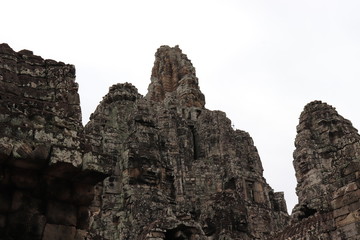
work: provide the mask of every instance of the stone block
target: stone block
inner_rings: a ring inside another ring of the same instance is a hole
[[[35,171],[30,169],[14,168],[12,172],[11,178],[11,182],[18,188],[23,189],[33,189],[39,186],[39,176],[38,172]]]
[[[257,182],[255,182],[254,185],[253,193],[254,201],[257,203],[263,203],[265,202],[265,198],[263,188],[261,183]]]
[[[331,206],[332,204],[333,209],[337,209],[342,207],[343,206],[351,204],[358,201],[360,198],[360,190],[355,182],[353,182],[339,189],[333,194],[334,200],[331,201]]]
[[[54,224],[48,224],[50,223],[46,224],[42,240],[74,240],[75,238],[76,232],[76,228],[71,226],[58,225]]]
[[[360,189],[358,189],[358,190],[350,192],[344,195],[343,199],[343,203],[344,205],[348,205],[352,203],[357,202],[360,198]]]
[[[89,228],[90,226],[90,211],[88,207],[82,206],[80,207],[79,207],[78,211],[77,228],[79,229],[83,229],[85,230]]]
[[[108,164],[109,159],[106,158],[106,157],[98,155],[94,153],[88,152],[89,153],[85,153],[83,157],[83,162],[82,169],[85,170],[100,172],[104,173],[105,174],[111,173],[113,171],[113,167],[110,167],[112,166]],[[98,141],[92,144],[93,147],[95,145],[93,144],[98,144]]]
[[[50,176],[54,178],[59,178],[67,180],[71,180],[72,179],[79,173],[80,169],[75,167],[74,166],[73,164],[69,163],[62,162],[58,162],[54,164],[52,164],[46,169],[46,173],[50,178]]]
[[[26,150],[27,152],[25,153],[18,153],[19,157],[21,155],[23,156],[11,160],[10,164],[17,167],[21,168],[30,169],[40,169],[47,165],[48,163],[48,159],[50,151],[50,146],[43,144],[45,145],[32,146],[23,144],[17,149],[15,149],[19,152],[20,150],[22,151]],[[24,146],[30,147],[32,149],[24,149]]]
[[[340,228],[339,230],[343,233],[344,239],[349,239],[356,236],[360,235],[360,226],[359,222],[353,222]]]
[[[337,198],[336,199],[331,201],[331,205],[333,209],[338,209],[344,206],[343,197],[343,196]]]
[[[50,146],[46,145],[39,145],[35,147],[32,153],[32,158],[39,162],[47,162],[48,157],[49,159],[50,150]]]
[[[89,205],[92,201],[94,198],[94,186],[87,184],[83,184],[79,183],[77,184],[75,183],[73,187],[73,189],[72,193],[73,193],[72,197],[72,201],[79,205]]]
[[[50,164],[61,163],[69,163],[73,165],[75,167],[80,167],[82,163],[82,155],[80,151],[76,150],[64,149],[66,148],[53,147],[51,154],[50,160]]]
[[[352,173],[358,171],[356,170],[360,169],[360,162],[351,162],[346,168],[342,169],[342,172],[343,176],[346,176]]]
[[[360,222],[360,209],[357,210],[352,212],[351,212],[342,220],[336,223],[336,225],[341,227],[344,226],[348,225],[353,223]]]
[[[344,207],[336,209],[335,211],[334,209],[334,218],[335,218],[349,214],[349,211],[348,206],[344,206]]]
[[[32,146],[26,143],[19,143],[15,144],[14,148],[12,152],[12,153],[15,158],[19,158],[26,159],[30,158],[32,151]]]
[[[355,182],[351,182],[353,183],[350,183],[346,186],[345,191],[346,193],[354,191],[358,189],[357,183]]]
[[[46,223],[46,217],[38,212],[37,213],[37,209],[31,208],[33,209],[29,209],[18,211],[8,214],[7,225],[7,229],[10,234],[16,239],[41,239],[42,234]]]
[[[349,210],[352,211],[356,211],[354,210],[360,209],[360,197],[359,200],[349,205]]]
[[[34,237],[34,239],[41,239],[41,237],[43,234],[46,223],[46,217],[43,215],[38,214],[34,214],[30,219],[29,223],[28,224],[28,235],[30,235]]]
[[[86,230],[77,229],[76,232],[75,239],[73,240],[88,240],[87,236],[88,234]]]
[[[65,225],[68,226],[76,226],[77,222],[77,208],[73,205],[66,203],[53,200],[50,200],[47,205],[47,210],[46,215],[48,222],[48,223]]]
[[[47,192],[48,198],[62,201],[69,202],[72,200],[72,182],[66,179],[54,178],[49,178],[47,181]]]

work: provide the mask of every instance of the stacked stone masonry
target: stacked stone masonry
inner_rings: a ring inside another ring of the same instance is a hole
[[[24,50],[16,53],[7,44],[0,44],[0,239],[81,239],[89,227],[89,207],[94,197],[94,185],[106,177],[105,173],[87,167],[84,163],[83,152],[84,139],[78,92],[78,86],[75,82],[75,70],[74,66],[51,60],[45,60],[29,51]]]
[[[200,90],[194,67],[191,62],[179,47],[161,46],[155,55],[155,61],[147,94],[143,98],[130,83],[113,85],[90,118],[89,122],[83,128],[74,66],[41,58],[26,50],[15,52],[6,44],[0,44],[0,239],[116,240],[121,239],[157,240],[184,239],[234,239],[360,239],[360,190],[359,135],[348,120],[341,117],[331,106],[318,101],[308,104],[301,115],[295,144],[294,165],[298,182],[297,191],[299,202],[294,209],[292,215],[288,216],[283,193],[273,191],[264,178],[262,165],[256,148],[248,132],[232,129],[230,121],[223,112],[205,109],[205,98]]]
[[[297,128],[297,134],[295,142],[294,163],[298,184],[296,189],[299,200],[292,213],[292,224],[284,230],[282,234],[273,239],[339,239],[356,240],[360,239],[360,136],[349,120],[345,119],[331,106],[320,101],[315,101],[306,105],[300,117],[300,122]]]

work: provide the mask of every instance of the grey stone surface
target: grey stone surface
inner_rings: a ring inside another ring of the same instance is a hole
[[[163,45],[157,51],[148,94],[144,97],[139,95],[135,87],[130,84],[113,85],[98,107],[85,128],[85,135],[94,142],[90,151],[113,159],[107,168],[112,169],[112,174],[97,186],[100,200],[95,202],[94,206],[99,212],[94,218],[90,231],[92,235],[107,239],[263,239],[284,226],[288,219],[285,202],[282,194],[274,192],[264,180],[261,161],[251,138],[247,132],[232,129],[231,122],[223,112],[206,110],[204,97],[199,88],[194,68],[191,63],[178,47],[172,48]]]
[[[194,67],[179,47],[161,46],[155,54],[155,61],[147,94],[143,98],[130,83],[113,85],[92,115],[88,124],[83,128],[74,66],[51,60],[45,60],[27,50],[15,52],[6,44],[0,44],[0,239],[10,240],[17,239],[109,240],[136,239],[160,240],[185,239],[195,240],[266,239],[347,239],[354,240],[360,238],[360,161],[359,135],[350,122],[339,115],[333,107],[319,101],[309,103],[301,114],[295,142],[294,163],[298,183],[297,190],[299,201],[290,217],[287,212],[283,193],[273,191],[264,178],[262,164],[251,137],[247,132],[233,129],[225,113],[206,109],[204,96],[200,90]]]
[[[279,235],[274,239],[360,239],[360,220],[359,216],[360,206],[360,137],[357,130],[353,127],[350,121],[344,118],[331,106],[320,101],[314,101],[305,106],[304,110],[301,114],[295,142],[294,163],[298,184],[296,189],[299,200],[293,211],[292,218],[292,224]]]

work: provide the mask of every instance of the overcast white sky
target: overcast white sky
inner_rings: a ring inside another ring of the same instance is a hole
[[[77,80],[79,84],[84,125],[112,84],[130,82],[136,86],[141,94],[146,94],[156,49],[161,45],[179,45],[195,66],[201,89],[206,97],[206,108],[225,111],[237,129],[248,131],[253,138],[261,157],[267,182],[277,191],[284,191],[289,209],[298,201],[295,192],[296,181],[292,164],[292,155],[299,116],[305,104],[313,100],[322,100],[336,107],[340,114],[352,121],[355,127],[360,126],[360,112],[358,108],[360,101],[359,87],[360,83],[360,1],[356,0],[300,0],[227,0],[218,1],[186,0],[178,1],[164,0],[100,1],[64,0],[60,1],[42,0],[2,0],[0,6],[0,42],[6,42],[15,50],[30,49],[37,55],[75,65],[77,70]]]

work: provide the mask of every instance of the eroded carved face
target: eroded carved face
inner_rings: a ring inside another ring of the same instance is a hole
[[[331,189],[330,179],[336,171],[334,162],[339,160],[339,149],[342,149],[343,145],[348,143],[346,135],[351,131],[351,123],[340,116],[333,107],[323,103],[311,103],[307,106],[302,114],[295,143],[296,147],[294,154],[294,164],[296,171],[296,175],[298,182],[297,189],[297,193],[299,197],[299,202],[307,208],[302,212],[310,212],[304,215],[311,214],[315,210],[323,209],[327,207],[325,200]]]
[[[342,118],[330,109],[323,112],[314,112],[307,120],[305,126],[300,130],[296,139],[296,146],[297,148],[294,153],[294,163],[297,173],[298,180],[302,180],[308,175],[311,169],[311,175],[314,175],[317,171],[321,176],[321,170],[325,165],[328,171],[331,164],[331,159],[329,159],[335,149],[336,151],[336,145],[342,141],[340,140],[344,135],[347,127],[342,123],[344,122]]]
[[[140,185],[144,184],[154,186],[158,185],[163,177],[164,169],[159,166],[156,160],[154,160],[143,158],[129,158],[130,166],[128,170],[127,169],[130,180],[130,184],[140,184]]]
[[[299,150],[295,151],[294,155],[295,161],[294,160],[294,165],[296,169],[296,173],[298,180],[299,181],[300,181],[307,175],[310,170],[314,169],[315,155],[316,154],[312,151],[314,150],[307,150],[305,147],[303,151]]]
[[[297,134],[295,142],[294,161],[294,165],[296,172],[296,176],[298,183],[296,189],[299,200],[299,208],[295,210],[294,215],[298,214],[300,219],[309,217],[320,211],[324,212],[330,209],[330,204],[333,194],[339,183],[343,185],[344,177],[342,180],[343,174],[343,166],[348,166],[348,164],[358,157],[358,152],[359,136],[356,129],[352,125],[350,121],[345,119],[337,113],[333,107],[319,101],[315,101],[306,105],[300,117],[300,122],[297,128]]]
[[[161,174],[162,172],[160,168],[150,167],[145,167],[147,166],[143,167],[135,168],[128,169],[129,173],[130,181],[131,184],[145,184],[154,186],[158,184],[160,184],[159,183],[161,179]]]
[[[320,134],[321,138],[324,142],[325,143],[335,143],[337,139],[342,137],[344,136],[344,132],[343,125],[341,121],[338,116],[334,116],[329,118],[320,120],[317,125],[318,125],[318,130]]]
[[[298,167],[300,171],[302,174],[306,174],[310,169],[310,167],[309,160],[312,159],[308,157],[307,154],[302,154],[304,155],[300,155],[297,159],[298,163]]]

